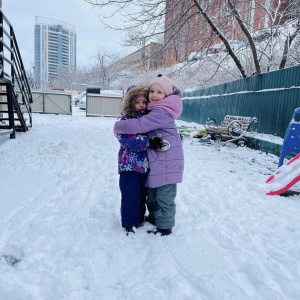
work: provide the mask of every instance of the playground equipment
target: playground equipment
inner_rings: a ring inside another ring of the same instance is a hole
[[[267,195],[282,195],[287,191],[300,180],[300,107],[295,109],[285,135],[278,165],[278,168],[274,174],[269,177],[266,181],[268,190]],[[283,163],[285,158],[289,155],[296,155],[285,164]]]
[[[300,151],[300,107],[299,107],[295,109],[290,122],[286,131],[279,160],[278,167],[282,166],[285,158],[290,154],[295,155],[299,153]]]
[[[257,117],[250,117],[230,115],[226,115],[220,125],[217,125],[216,120],[212,118],[208,118],[205,123],[205,128],[209,135],[210,134],[212,140],[217,141],[225,141],[225,144],[231,142],[232,142],[242,147],[246,146],[247,142],[245,135],[248,131],[252,123],[252,122],[257,123]]]

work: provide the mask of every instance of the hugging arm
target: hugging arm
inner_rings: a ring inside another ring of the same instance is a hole
[[[140,132],[148,132],[153,130],[158,129],[163,127],[165,122],[165,115],[163,110],[161,109],[156,109],[158,110],[153,110],[148,114],[138,119],[132,119],[117,121],[115,124],[114,129],[117,133],[126,134],[136,134]]]

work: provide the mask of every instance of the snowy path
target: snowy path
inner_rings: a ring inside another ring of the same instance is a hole
[[[57,299],[70,300],[95,299],[138,300],[142,299],[215,300],[279,299],[286,300],[300,300],[300,196],[289,197],[267,196],[264,181],[277,169],[278,157],[245,148],[220,147],[192,144],[187,138],[184,142],[185,160],[184,182],[178,186],[176,225],[173,234],[167,237],[148,235],[146,230],[153,227],[148,224],[138,229],[135,235],[126,236],[120,226],[120,195],[118,185],[117,162],[118,143],[112,133],[114,118],[85,118],[83,112],[75,111],[74,116],[34,115],[34,126],[28,133],[18,134],[15,140],[0,137],[0,227],[0,300],[50,300]],[[13,257],[21,261],[12,266],[6,257]]]

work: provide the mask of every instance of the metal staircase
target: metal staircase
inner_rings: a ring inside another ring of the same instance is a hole
[[[24,132],[28,131],[31,126],[32,128],[32,120],[31,105],[33,101],[31,91],[16,39],[13,28],[0,9],[0,135],[10,134],[10,138],[15,138],[15,132],[18,131]]]

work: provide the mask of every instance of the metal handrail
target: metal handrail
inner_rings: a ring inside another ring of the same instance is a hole
[[[14,31],[12,26],[7,18],[0,8],[0,78],[5,79],[10,81],[12,85],[14,91],[19,90],[22,96],[22,103],[25,107],[25,111],[29,116],[30,127],[32,126],[32,122],[31,103],[33,103],[32,95],[31,90],[23,63]],[[9,30],[5,29],[9,27]]]

